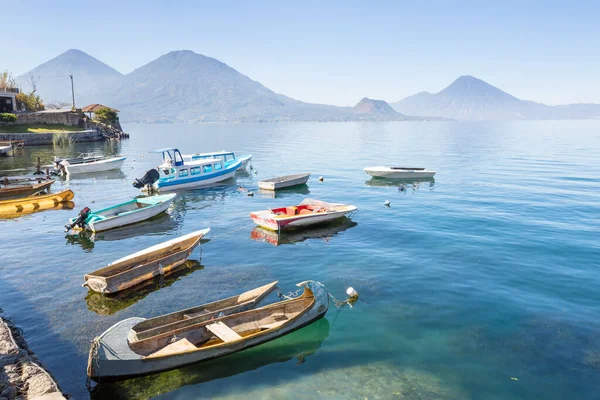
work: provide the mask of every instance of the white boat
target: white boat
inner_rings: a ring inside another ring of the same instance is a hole
[[[345,216],[357,210],[355,206],[346,204],[330,203],[312,199],[306,199],[299,204],[300,205],[258,211],[250,213],[250,216],[255,223],[261,227],[275,231],[280,231],[281,229],[305,227],[331,221]]]
[[[427,170],[423,168],[399,167],[391,166],[377,166],[364,168],[365,173],[377,178],[398,179],[418,179],[431,178],[435,175],[436,171]]]
[[[54,158],[54,165],[55,169],[60,171],[64,174],[68,175],[77,174],[99,172],[120,169],[126,159],[125,157],[117,156],[110,157],[102,156],[96,156],[92,153],[81,153],[77,158],[65,159]]]
[[[127,202],[92,212],[88,207],[84,208],[78,217],[70,219],[66,228],[71,229],[88,230],[94,232],[98,232],[140,222],[153,217],[167,210],[175,198],[176,194],[172,194],[158,195],[140,198],[136,198]]]
[[[5,154],[9,153],[12,149],[12,145],[7,145],[4,144],[0,145],[0,154]]]
[[[266,190],[276,190],[306,184],[310,176],[310,173],[299,173],[301,174],[296,174],[278,177],[264,180],[258,182],[259,188]]]
[[[224,150],[222,151],[203,153],[198,153],[190,155],[183,155],[184,160],[195,161],[195,160],[210,159],[214,158],[219,159],[223,161],[225,166],[235,163],[237,161],[241,161],[241,165],[237,168],[239,169],[241,168],[246,169],[252,158],[252,155],[245,155],[237,157],[234,152],[229,152]]]
[[[238,159],[233,162],[225,163],[221,158],[200,158],[192,160],[189,156],[183,157],[178,149],[174,148],[166,148],[153,151],[153,153],[162,153],[163,163],[155,169],[150,170],[140,179],[136,179],[133,184],[134,187],[144,190],[153,191],[168,191],[213,185],[219,182],[226,180],[235,176],[235,172],[242,165],[242,161]]]
[[[328,310],[329,294],[319,282],[308,281],[297,284],[305,289],[301,296],[274,303],[255,309],[231,314],[211,313],[197,322],[183,327],[175,327],[164,334],[155,335],[140,341],[135,341],[133,327],[147,320],[136,317],[126,319],[114,325],[94,340],[89,355],[87,372],[89,377],[97,381],[122,379],[164,371],[199,362],[218,358],[274,340],[310,324],[322,318]]]

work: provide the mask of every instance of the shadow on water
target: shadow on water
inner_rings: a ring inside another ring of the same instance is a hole
[[[272,364],[286,362],[296,358],[297,365],[305,362],[306,358],[316,353],[330,333],[330,323],[326,318],[322,318],[310,325],[276,340],[221,358],[149,376],[137,378],[119,382],[99,384],[92,394],[92,399],[113,399],[117,398],[142,399],[153,397],[176,389],[186,385],[193,385],[242,374]]]
[[[188,260],[183,264],[174,272],[166,276],[160,276],[113,295],[104,295],[90,290],[84,299],[86,302],[89,310],[101,315],[111,315],[132,305],[143,299],[148,295],[162,288],[170,286],[181,278],[205,267],[199,261],[195,260]]]
[[[250,238],[256,241],[260,241],[271,244],[275,246],[298,243],[311,239],[321,239],[327,243],[335,236],[340,233],[352,228],[359,224],[348,218],[341,218],[340,220],[308,230],[300,231],[291,230],[279,233],[258,227],[256,227],[251,231]]]
[[[95,233],[87,231],[80,231],[76,233],[67,235],[65,237],[67,245],[79,245],[83,250],[90,251],[95,247],[96,242],[103,241],[117,241],[127,239],[138,236],[164,235],[177,229],[180,223],[178,222],[179,218],[175,219],[170,215],[163,213],[157,216],[142,222],[110,230]]]
[[[310,194],[310,190],[308,185],[305,184],[297,186],[288,188],[281,189],[274,191],[269,190],[259,189],[258,193],[263,197],[272,198],[283,198],[292,196],[297,194],[306,195]]]

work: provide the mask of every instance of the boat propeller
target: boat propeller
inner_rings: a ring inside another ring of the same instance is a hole
[[[155,169],[149,169],[144,175],[141,179],[135,179],[133,183],[133,187],[140,189],[144,188],[147,185],[151,185],[158,180],[160,176],[158,171]]]
[[[73,227],[77,226],[82,229],[84,228],[84,225],[87,218],[91,211],[91,209],[87,207],[84,207],[79,213],[77,217],[72,223],[65,225],[65,232],[66,232],[70,231]]]

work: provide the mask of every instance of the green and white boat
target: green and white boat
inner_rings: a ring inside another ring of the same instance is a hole
[[[85,230],[96,232],[103,231],[143,221],[153,217],[167,210],[176,196],[175,192],[170,194],[158,195],[133,199],[127,202],[106,208],[97,211],[93,211],[86,207],[80,213],[78,217],[70,219],[66,229]]]

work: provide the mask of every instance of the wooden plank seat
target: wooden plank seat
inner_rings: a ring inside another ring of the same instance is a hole
[[[169,355],[194,350],[198,348],[191,343],[187,338],[182,338],[147,356],[148,357],[157,357]]]
[[[207,325],[206,326],[207,329],[224,342],[229,342],[243,338],[241,336],[226,325],[220,321],[215,323]]]

